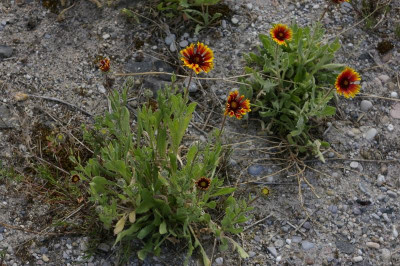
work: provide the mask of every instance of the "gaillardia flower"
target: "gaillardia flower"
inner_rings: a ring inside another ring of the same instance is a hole
[[[210,179],[205,177],[202,177],[195,182],[195,183],[198,189],[199,187],[199,189],[204,191],[208,190],[211,184],[211,180]]]
[[[110,60],[107,58],[103,58],[105,59],[100,60],[98,66],[100,70],[104,72],[108,72],[110,69]]]
[[[250,106],[250,100],[248,99],[244,99],[244,95],[239,96],[239,92],[236,90],[237,91],[230,92],[230,93],[227,99],[224,116],[228,115],[231,117],[236,116],[237,119],[241,119],[243,115],[247,114],[246,113],[251,111]]]
[[[80,181],[80,179],[79,175],[76,174],[71,177],[71,182],[76,184],[76,183]]]
[[[280,45],[286,45],[285,41],[290,41],[292,38],[292,31],[287,25],[281,24],[277,24],[270,30],[270,34],[273,40]]]
[[[343,95],[347,98],[351,97],[353,98],[360,90],[361,84],[360,86],[359,82],[361,79],[360,75],[353,69],[349,67],[347,67],[336,77],[335,87],[339,95]],[[357,82],[358,84],[355,83]]]
[[[202,43],[198,42],[196,46],[192,43],[191,45],[180,51],[181,55],[183,56],[181,59],[184,63],[185,66],[195,71],[196,75],[203,71],[207,74],[213,67],[213,62],[214,58],[213,51],[206,45]]]

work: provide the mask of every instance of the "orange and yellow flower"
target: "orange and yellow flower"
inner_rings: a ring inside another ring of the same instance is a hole
[[[239,96],[239,92],[236,90],[237,91],[230,92],[230,93],[227,99],[224,116],[228,115],[231,117],[236,116],[237,119],[241,119],[243,115],[251,111],[250,106],[250,100],[248,99],[244,99],[244,95]]]
[[[211,184],[211,180],[210,179],[205,177],[201,177],[200,179],[195,182],[196,186],[201,190],[205,191],[208,190]]]
[[[103,58],[105,59],[100,60],[98,64],[99,69],[104,72],[108,72],[110,69],[110,60],[107,58]]]
[[[203,71],[207,74],[213,67],[213,62],[214,58],[213,51],[206,45],[202,43],[198,42],[196,46],[192,43],[191,45],[180,51],[181,55],[184,56],[180,59],[183,61],[185,66],[195,71],[196,75]]]
[[[286,41],[290,41],[292,38],[292,31],[287,25],[281,24],[277,24],[270,30],[270,34],[273,40],[280,45],[287,45],[286,42]]]
[[[349,2],[349,0],[332,0],[333,2],[337,4],[345,2]]]
[[[360,86],[359,82],[361,79],[360,75],[353,69],[349,67],[347,67],[336,77],[335,87],[339,95],[343,95],[347,98],[351,97],[353,98],[360,90],[361,84]]]

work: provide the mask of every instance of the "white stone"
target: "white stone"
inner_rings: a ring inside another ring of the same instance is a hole
[[[110,38],[111,37],[110,34],[107,33],[102,36],[104,40],[106,40]]]
[[[174,34],[172,34],[168,35],[165,39],[166,46],[167,45],[171,45],[171,43],[175,41],[176,37]]]
[[[378,78],[384,83],[388,82],[390,79],[391,78],[387,75],[383,74],[378,77]]]
[[[368,242],[367,241],[366,246],[370,248],[379,249],[380,248],[380,244],[373,242]]]
[[[377,184],[378,186],[382,186],[385,182],[385,177],[383,175],[379,174],[377,180]]]
[[[240,21],[236,18],[234,16],[231,20],[232,23],[234,24],[238,24],[239,22]]]
[[[391,124],[390,123],[387,127],[388,131],[390,131],[390,132],[394,130],[394,126]]]
[[[350,163],[350,167],[354,169],[358,168],[359,164],[358,162],[354,161]]]
[[[398,98],[398,93],[396,92],[391,92],[390,96],[393,98]]]
[[[375,128],[371,128],[366,132],[365,137],[368,140],[373,140],[378,132]]]
[[[223,265],[223,258],[221,257],[219,257],[215,259],[216,264],[219,265]]]
[[[363,260],[362,256],[357,256],[352,259],[354,263],[355,262],[361,262]]]
[[[362,100],[361,105],[360,103],[360,107],[363,112],[367,112],[368,110],[372,108],[373,105],[371,101],[367,100]]]
[[[247,9],[252,10],[253,8],[253,7],[252,3],[247,3],[246,6]]]

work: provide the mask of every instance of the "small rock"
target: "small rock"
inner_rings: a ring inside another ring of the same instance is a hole
[[[279,239],[275,241],[274,244],[275,246],[279,248],[283,246],[284,246],[284,241],[281,239]]]
[[[190,85],[189,83],[189,79],[190,79],[189,77],[185,79],[184,83],[185,87],[188,87],[188,84],[189,86],[189,88],[188,88],[189,92],[193,93],[197,92],[198,88],[196,80],[193,80],[192,78]]]
[[[379,174],[377,180],[377,184],[378,186],[382,186],[385,182],[385,177],[383,175]]]
[[[248,172],[250,175],[257,176],[263,174],[265,171],[265,167],[262,165],[252,165],[248,168]]]
[[[271,246],[272,247],[267,247],[267,250],[275,257],[277,257],[277,252],[276,248]]]
[[[373,140],[377,134],[378,133],[377,129],[373,128],[371,128],[366,132],[365,137],[365,139],[369,140]]]
[[[227,25],[227,24],[226,20],[222,20],[221,23],[222,28],[226,29]]]
[[[104,252],[108,252],[110,250],[110,246],[104,243],[102,243],[96,248],[99,250],[100,250]]]
[[[387,191],[388,196],[392,198],[396,198],[397,197],[397,193],[390,190]]]
[[[362,214],[361,213],[361,211],[358,207],[354,207],[353,210],[353,214],[358,215]]]
[[[175,46],[175,42],[172,42],[170,45],[170,50],[171,52],[175,52],[177,49],[176,44]]]
[[[320,7],[320,5],[319,4],[315,4],[314,6],[313,4],[313,9],[319,9]]]
[[[392,234],[394,238],[397,238],[398,236],[398,232],[395,225],[392,225]]]
[[[398,98],[398,93],[396,92],[391,92],[390,96],[393,98]]]
[[[364,259],[363,258],[362,256],[355,256],[357,257],[353,257],[352,261],[355,262],[360,262]]]
[[[303,249],[307,251],[308,250],[313,249],[315,246],[315,244],[311,242],[307,241],[302,241],[301,244]]]
[[[10,46],[0,45],[0,59],[3,58],[7,58],[11,57],[13,52],[13,48],[9,47]]]
[[[350,167],[354,169],[358,168],[359,164],[358,162],[354,161],[350,163]]]
[[[110,34],[106,33],[107,34],[103,34],[102,38],[105,40],[109,39],[111,37]]]
[[[391,252],[387,249],[385,248],[381,250],[382,258],[384,261],[389,261],[391,258]]]
[[[257,254],[253,251],[249,251],[248,254],[251,259],[253,257]]]
[[[293,243],[300,243],[302,240],[303,239],[299,236],[293,236],[291,240],[292,240]]]
[[[247,9],[252,10],[253,8],[253,7],[252,3],[247,3],[246,6]]]
[[[394,130],[394,126],[391,124],[390,123],[387,127],[388,131],[390,132]]]
[[[224,261],[222,257],[219,257],[215,259],[216,264],[219,265],[223,265],[223,261]]]
[[[384,84],[390,80],[390,77],[387,75],[383,74],[378,77]]]
[[[396,119],[400,119],[400,103],[398,103],[393,106],[392,107],[390,111],[390,115],[394,118]]]
[[[234,24],[238,24],[239,22],[240,21],[236,18],[234,16],[231,20],[232,23]]]
[[[311,223],[310,222],[306,222],[303,224],[303,228],[307,229],[308,230],[312,229],[311,228]]]
[[[362,100],[361,104],[360,105],[360,109],[364,112],[366,112],[371,109],[373,105],[371,101],[366,100]]]
[[[187,46],[189,45],[187,44],[189,44],[187,40],[182,40],[179,44],[179,46],[183,48]]]
[[[100,83],[97,87],[99,92],[104,94],[105,92],[106,94],[106,90],[105,87],[101,84]]]
[[[373,242],[368,242],[367,241],[366,246],[370,248],[379,249],[380,248],[380,244]]]
[[[332,212],[334,214],[336,214],[338,210],[337,206],[334,205],[330,205],[328,208],[328,210]]]
[[[308,265],[314,265],[314,261],[315,262],[313,258],[310,257],[306,257],[305,259],[305,263]]]
[[[172,34],[168,35],[166,38],[165,36],[165,41],[166,45],[171,45],[176,39],[176,38],[175,34]]]
[[[278,263],[282,260],[282,256],[277,256],[276,258],[276,262],[278,262]]]
[[[391,221],[389,218],[387,213],[383,213],[383,215],[382,216],[387,223],[390,223]]]
[[[292,240],[290,239],[286,239],[286,242],[289,246],[291,244]]]
[[[49,258],[44,254],[42,255],[42,259],[44,262],[48,262],[49,260]]]

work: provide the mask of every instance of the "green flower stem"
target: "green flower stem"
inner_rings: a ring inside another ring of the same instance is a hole
[[[186,103],[188,99],[189,88],[192,80],[193,75],[193,71],[191,71],[190,74],[188,85],[185,87],[184,92],[184,99]]]
[[[222,131],[224,127],[226,121],[227,115],[224,115],[223,122],[222,120],[220,131],[218,135],[218,137],[220,137],[222,133]]]
[[[281,78],[279,64],[278,51],[279,53],[279,46],[280,45],[276,44],[275,55],[275,62],[276,74],[278,81],[279,84],[278,87],[281,91],[282,89]]]

